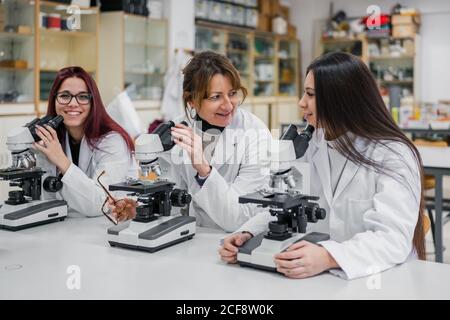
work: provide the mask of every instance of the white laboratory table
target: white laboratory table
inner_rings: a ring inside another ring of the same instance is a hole
[[[435,249],[436,255],[435,260],[438,262],[443,262],[443,215],[442,211],[443,203],[443,176],[450,175],[450,148],[436,147],[417,147],[421,155],[425,173],[435,177]]]
[[[110,224],[104,217],[96,218],[69,218],[64,221],[15,232],[0,230],[0,299],[160,299],[181,300],[190,299],[212,300],[229,300],[254,299],[258,300],[303,299],[450,299],[450,266],[431,262],[412,261],[382,273],[376,278],[365,278],[347,281],[327,273],[309,279],[292,280],[278,274],[226,264],[220,261],[217,252],[219,240],[225,234],[207,229],[199,229],[193,239],[152,254],[128,249],[109,247],[106,238],[106,229]],[[79,289],[70,289],[67,285],[74,273],[70,266],[79,266]]]

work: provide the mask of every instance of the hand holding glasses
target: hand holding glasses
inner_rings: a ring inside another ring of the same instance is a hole
[[[106,194],[107,196],[101,208],[102,213],[106,216],[106,218],[112,222],[112,223],[116,225],[119,223],[114,218],[109,215],[109,209],[105,208],[106,205],[112,201],[112,204],[117,207],[117,204],[122,201],[123,201],[123,199],[119,200],[116,200],[110,193],[106,188],[100,181],[100,177],[105,174],[105,170],[103,170],[99,175],[97,178],[97,181]]]

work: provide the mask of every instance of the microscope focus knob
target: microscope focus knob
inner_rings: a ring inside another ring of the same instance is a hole
[[[50,192],[57,192],[62,189],[63,185],[62,181],[59,178],[55,177],[47,177],[44,181],[43,183],[43,187],[45,191]]]
[[[317,208],[315,212],[315,215],[317,219],[321,220],[325,219],[326,215],[326,210],[322,208]]]
[[[178,207],[182,207],[190,203],[192,199],[192,196],[184,190],[178,189],[174,189],[171,194],[170,197],[171,201],[173,206]]]

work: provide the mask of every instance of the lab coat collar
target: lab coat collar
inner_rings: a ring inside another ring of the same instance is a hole
[[[84,135],[83,137],[80,146],[78,165],[78,166],[83,172],[87,172],[91,163],[91,160],[93,156],[93,151],[92,149],[87,142],[87,141]],[[72,157],[69,142],[69,135],[67,131],[66,130],[65,143],[65,148],[66,154],[70,161],[72,161]]]

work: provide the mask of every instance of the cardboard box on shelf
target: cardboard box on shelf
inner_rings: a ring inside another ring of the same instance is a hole
[[[392,33],[393,37],[414,37],[414,36],[417,32],[417,25],[415,24],[397,24],[399,25],[394,25],[393,28]]]
[[[258,27],[257,29],[261,31],[270,32],[271,30],[271,20],[270,16],[269,16],[261,14],[258,17]]]
[[[266,1],[270,2],[271,8],[271,10],[270,14],[273,15],[281,15],[282,13],[281,5],[280,4],[279,0],[268,0]]]
[[[28,67],[28,64],[26,60],[2,60],[4,61],[0,61],[0,67],[12,68],[25,69]]]
[[[19,25],[17,28],[17,32],[21,34],[31,34],[32,32],[32,30],[30,26],[26,25]]]
[[[288,30],[287,35],[290,37],[295,38],[297,36],[296,27],[294,25],[290,24],[288,24]]]
[[[282,6],[281,4],[280,9],[280,15],[285,18],[289,23],[290,20],[290,8],[286,6]]]
[[[0,32],[3,32],[4,30],[5,25],[6,23],[6,19],[4,7],[1,4],[0,7]]]
[[[402,24],[409,24],[411,23],[420,24],[420,16],[418,15],[392,15],[392,23],[393,25]]]
[[[271,6],[271,2],[274,0],[259,0],[259,3],[260,13],[264,15],[270,15],[272,7]]]

